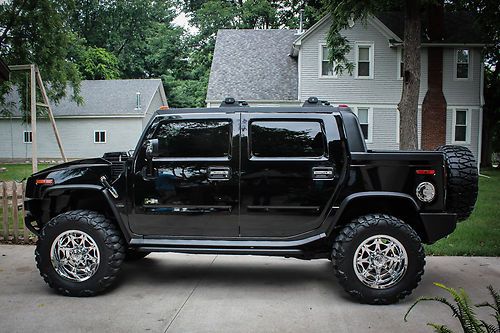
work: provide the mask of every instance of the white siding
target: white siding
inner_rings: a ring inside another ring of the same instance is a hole
[[[149,106],[149,108],[145,114],[145,118],[144,116],[142,123],[143,123],[143,128],[145,128],[155,111],[157,111],[163,104],[162,98],[159,90],[157,90],[154,95]]]
[[[283,107],[300,106],[304,103],[303,102],[295,101],[247,101],[250,107]],[[207,107],[210,108],[215,108],[219,107],[222,101],[208,101],[207,103]]]
[[[454,79],[455,65],[455,48],[447,48],[443,50],[443,91],[448,105],[471,105],[480,106],[481,55],[479,49],[471,49],[471,58],[470,62],[472,77],[467,80],[458,80]]]
[[[126,151],[135,148],[142,130],[142,118],[96,118],[64,119],[60,118],[56,120],[67,158],[100,157],[106,152],[115,151]],[[23,158],[30,158],[32,145],[23,143],[23,130],[29,130],[29,124],[22,124],[19,119],[0,119],[0,159]],[[49,120],[39,119],[37,123],[38,157],[42,158],[59,159],[60,154]],[[106,143],[94,143],[94,130],[106,130]]]
[[[319,77],[319,44],[326,42],[330,21],[327,21],[302,41],[300,52],[300,67],[299,99],[304,100],[311,96],[315,96],[328,100],[334,104],[345,103],[350,104],[363,103],[396,105],[401,98],[402,80],[397,79],[398,69],[398,53],[397,48],[390,48],[388,39],[369,23],[365,24],[357,22],[352,29],[342,30],[341,32],[350,42],[352,49],[347,57],[349,61],[355,62],[355,42],[366,42],[374,44],[374,79],[356,79],[354,74],[345,73],[336,78],[329,78]],[[422,52],[422,67],[420,97],[421,103],[427,89],[427,53],[425,48]]]

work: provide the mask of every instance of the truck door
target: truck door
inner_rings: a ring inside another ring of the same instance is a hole
[[[331,208],[339,179],[339,174],[344,162],[336,120],[332,114],[286,114],[242,113],[241,171],[240,236],[245,237],[289,237],[316,229],[322,224]]]
[[[166,116],[151,128],[145,139],[157,139],[167,149],[159,156],[153,158],[149,164],[145,157],[145,148],[143,144],[138,153],[131,182],[133,197],[133,211],[129,218],[131,230],[140,235],[204,237],[238,237],[238,227],[239,141],[240,121],[239,114],[211,113],[200,115],[178,115]]]

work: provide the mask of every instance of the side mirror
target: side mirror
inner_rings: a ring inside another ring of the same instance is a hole
[[[151,140],[147,140],[145,145],[146,149],[145,150],[145,154],[147,159],[150,160],[154,157],[158,156],[159,154],[159,146],[158,139],[149,139]]]

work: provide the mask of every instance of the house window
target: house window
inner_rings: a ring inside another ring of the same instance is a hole
[[[32,135],[32,131],[24,131],[23,134],[23,143],[32,143],[32,139],[33,139]]]
[[[371,107],[359,107],[355,108],[355,114],[357,115],[361,128],[364,138],[366,142],[372,142],[373,120],[372,112],[373,112]]]
[[[470,75],[469,71],[470,69],[470,50],[468,49],[457,49],[456,52],[455,56],[456,60],[456,70],[455,74],[456,79],[469,79]]]
[[[94,131],[94,143],[106,143],[106,131],[102,130],[98,130]]]
[[[468,143],[470,140],[470,113],[468,109],[455,109],[453,119],[453,131],[454,129],[453,138],[455,143]]]
[[[356,48],[356,64],[357,62],[356,77],[358,78],[373,79],[373,44],[365,44],[357,43]]]
[[[397,72],[398,70],[397,77],[398,79],[402,79],[403,78],[404,70],[404,50],[403,48],[399,48],[398,51],[398,58],[397,67],[398,65]]]
[[[336,75],[334,71],[334,67],[333,63],[329,60],[329,51],[328,47],[324,44],[320,44],[320,70],[321,72],[320,77],[336,77]]]

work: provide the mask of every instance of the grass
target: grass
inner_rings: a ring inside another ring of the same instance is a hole
[[[470,256],[500,256],[500,209],[497,208],[500,201],[500,170],[485,170],[481,173],[491,178],[480,177],[479,182],[479,195],[475,210],[469,219],[463,222],[459,223],[455,231],[449,236],[429,246],[425,246],[426,253],[430,255],[450,255],[455,256],[459,255]],[[9,180],[20,180],[31,174],[31,164],[0,164],[0,167],[6,167],[8,171],[0,173],[0,181]],[[50,164],[39,164],[39,169],[41,170],[50,166]],[[12,216],[9,210],[9,223],[11,229],[12,227]],[[22,231],[22,218],[20,213],[20,217],[19,226]],[[2,215],[2,207],[0,207],[0,218]],[[0,232],[4,226],[0,224]]]
[[[22,164],[0,164],[0,168],[6,168],[6,172],[0,172],[0,181],[8,181],[15,180],[19,181],[31,175],[32,173],[32,165],[29,163]],[[38,163],[38,170],[42,170],[52,165],[50,164],[44,164]]]
[[[475,209],[470,218],[465,221],[458,224],[456,230],[446,238],[439,241],[432,245],[426,247],[426,253],[433,255],[448,255],[455,256],[459,255],[468,256],[500,256],[500,212],[498,205],[500,202],[500,170],[484,170],[480,173],[491,178],[479,177],[479,194]]]

